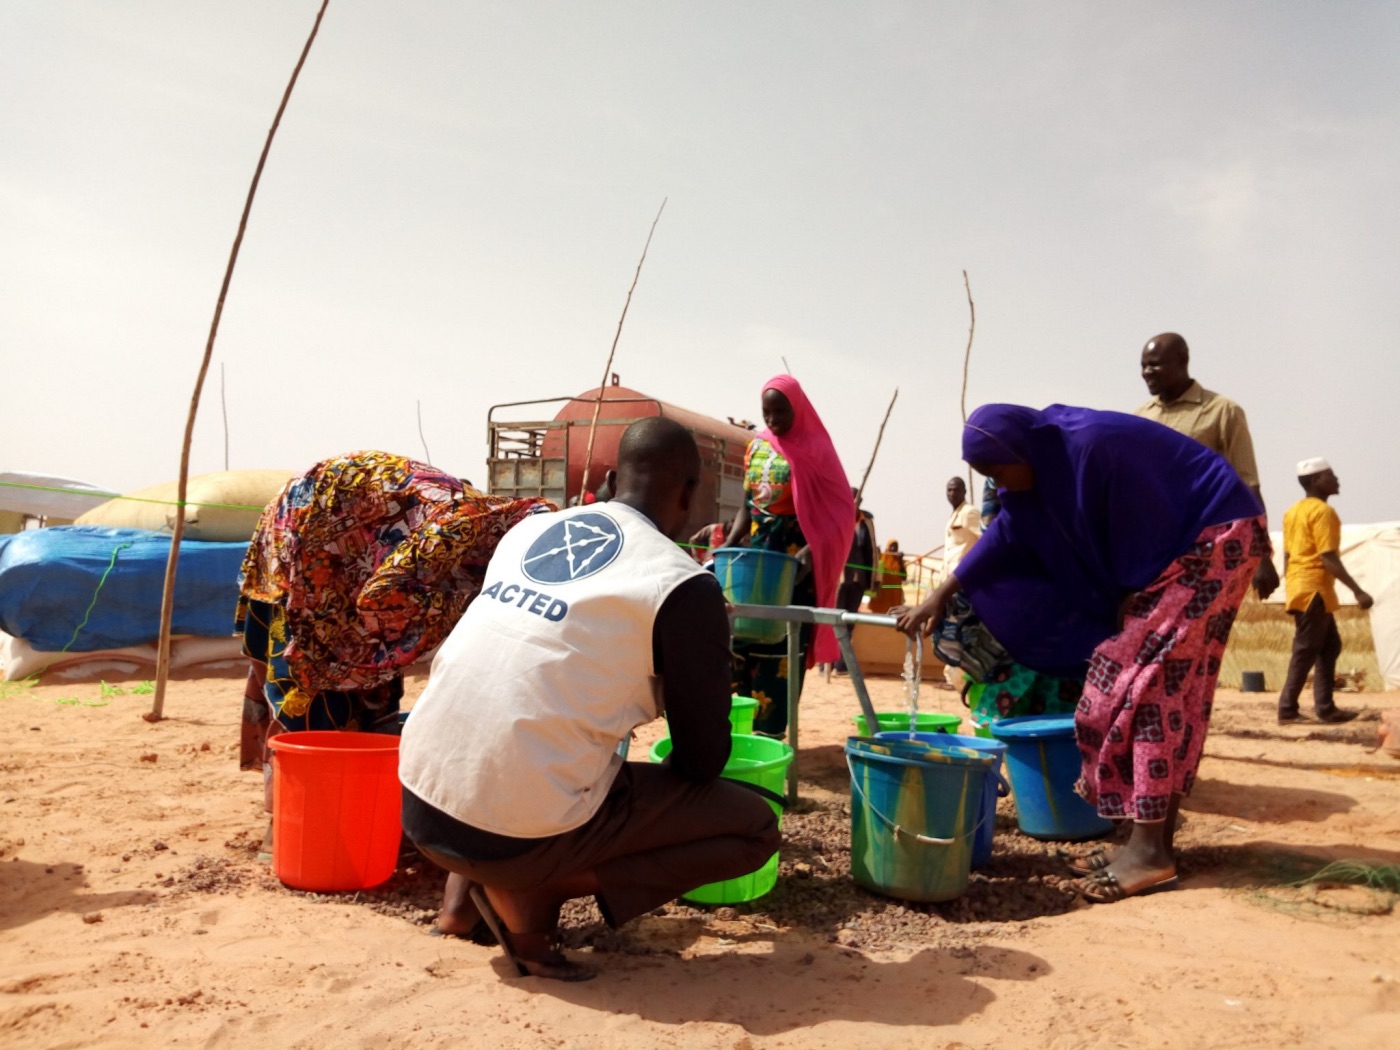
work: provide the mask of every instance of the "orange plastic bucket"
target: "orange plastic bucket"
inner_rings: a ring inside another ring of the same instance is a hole
[[[395,869],[401,838],[401,790],[397,775],[399,737],[385,734],[327,731],[280,733],[267,741],[274,753],[273,871],[283,883],[294,888],[322,892],[367,889],[387,880]]]

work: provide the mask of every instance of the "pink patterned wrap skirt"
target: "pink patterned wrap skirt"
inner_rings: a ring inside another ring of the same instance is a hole
[[[1121,631],[1097,646],[1091,659],[1083,693],[1076,710],[1076,736],[1083,764],[1076,790],[1105,817],[1153,821],[1165,819],[1174,794],[1189,794],[1201,759],[1223,653],[1239,607],[1260,559],[1271,550],[1263,516],[1207,527],[1190,550],[1170,564],[1149,586],[1131,597]]]

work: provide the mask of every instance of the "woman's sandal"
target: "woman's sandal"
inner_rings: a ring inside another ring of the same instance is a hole
[[[1174,874],[1166,878],[1130,891],[1123,886],[1115,873],[1110,870],[1100,870],[1081,879],[1078,888],[1080,895],[1091,903],[1113,903],[1134,896],[1140,896],[1177,889],[1180,884],[1179,876]]]
[[[1099,845],[1084,854],[1075,854],[1063,849],[1056,850],[1056,855],[1065,862],[1070,871],[1077,876],[1089,876],[1108,867],[1112,860],[1107,846]]]
[[[514,933],[509,931],[492,906],[482,886],[474,883],[470,888],[469,893],[484,921],[522,977],[532,976],[569,981],[585,981],[597,976],[597,969],[570,960],[557,949],[554,935],[546,933]]]

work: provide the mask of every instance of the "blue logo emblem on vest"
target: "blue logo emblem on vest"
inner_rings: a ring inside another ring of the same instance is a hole
[[[623,545],[623,536],[619,525],[608,516],[598,513],[582,513],[558,521],[533,542],[522,558],[521,570],[531,581],[542,584],[562,584],[588,577],[600,571],[615,560]]]

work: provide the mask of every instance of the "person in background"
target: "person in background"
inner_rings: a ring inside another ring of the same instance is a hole
[[[616,493],[610,502],[530,517],[502,540],[486,571],[484,589],[443,645],[402,737],[403,829],[424,855],[450,872],[437,928],[443,933],[469,937],[484,922],[521,975],[580,981],[595,971],[569,959],[558,949],[559,910],[568,899],[593,895],[607,924],[615,928],[698,886],[747,874],[762,866],[780,845],[775,815],[765,798],[720,776],[730,754],[729,627],[720,585],[674,542],[688,521],[702,466],[693,437],[675,421],[654,416],[629,425],[620,441]],[[658,718],[665,709],[673,746],[666,763],[625,762],[617,751],[636,727]]]
[[[945,488],[945,495],[953,511],[945,527],[945,537],[943,557],[943,577],[950,575],[967,551],[982,534],[983,524],[979,509],[967,501],[967,488],[963,478],[954,476],[948,481]]]
[[[235,626],[251,665],[245,696],[240,766],[264,769],[267,806],[271,809],[271,767],[265,741],[280,732],[310,730],[397,731],[404,669],[441,643],[479,590],[486,564],[503,534],[537,508],[553,509],[545,500],[486,496],[427,464],[379,451],[360,451],[323,460],[287,484],[262,513],[243,563]]]
[[[1240,602],[1268,545],[1261,505],[1227,461],[1189,438],[1135,416],[1055,405],[1041,411],[1015,405],[986,405],[971,414],[963,429],[963,458],[978,472],[997,480],[1002,511],[949,577],[918,608],[900,611],[899,628],[909,631],[940,625],[949,602],[963,594],[981,623],[1014,660],[1046,674],[1085,680],[1074,722],[1082,763],[1077,789],[1105,818],[1133,820],[1129,842],[1118,851],[1097,850],[1075,861],[1082,896],[1093,902],[1109,902],[1178,885],[1172,838],[1179,800],[1193,787],[1207,732],[1220,662]]]
[[[979,509],[967,501],[967,486],[962,477],[954,476],[945,485],[945,495],[953,511],[945,527],[945,535],[941,578],[945,579],[953,573],[962,558],[982,534],[983,526]],[[964,675],[961,669],[951,666],[944,666],[944,678],[948,685],[960,690],[964,684]]]
[[[1174,332],[1156,335],[1145,344],[1140,356],[1140,372],[1152,399],[1135,409],[1135,415],[1156,421],[1190,437],[1223,456],[1264,506],[1252,440],[1244,410],[1235,402],[1204,388],[1189,375],[1189,349],[1184,338]],[[1271,556],[1261,560],[1252,584],[1261,599],[1268,597],[1278,587],[1279,579]]]
[[[903,602],[903,588],[907,574],[904,555],[901,553],[898,539],[890,539],[881,555],[879,570],[880,580],[878,588],[870,603],[869,611],[873,613],[884,613]]]
[[[1278,704],[1278,721],[1280,725],[1300,722],[1299,699],[1309,671],[1313,672],[1314,715],[1322,723],[1345,723],[1357,717],[1358,712],[1337,708],[1333,698],[1336,663],[1343,647],[1334,614],[1339,605],[1334,584],[1338,579],[1353,592],[1361,610],[1371,608],[1373,600],[1350,575],[1340,559],[1341,521],[1327,500],[1340,492],[1339,480],[1327,461],[1321,457],[1300,461],[1296,470],[1305,496],[1285,512],[1283,526],[1286,609],[1295,621],[1295,635],[1288,669]]]
[[[729,522],[715,522],[702,527],[690,536],[687,545],[692,557],[701,564],[705,564],[711,559],[713,550],[722,546],[729,531]]]
[[[875,559],[878,548],[876,542],[872,516],[861,507],[859,491],[854,486],[851,490],[855,504],[856,524],[836,599],[836,608],[853,613],[859,611],[866,594],[872,587],[875,576]],[[834,667],[836,673],[846,673],[844,654],[838,654]]]
[[[856,510],[849,483],[832,442],[818,414],[794,377],[782,373],[764,384],[761,401],[765,425],[748,445],[745,455],[745,501],[732,523],[725,546],[745,546],[787,553],[800,562],[791,604],[833,608],[856,522]],[[797,668],[788,667],[786,641],[763,643],[735,641],[734,692],[758,700],[754,731],[779,738],[786,733],[788,674],[797,674],[799,693],[805,668],[817,663],[834,663],[840,651],[831,628],[804,626],[801,633],[802,660]]]

